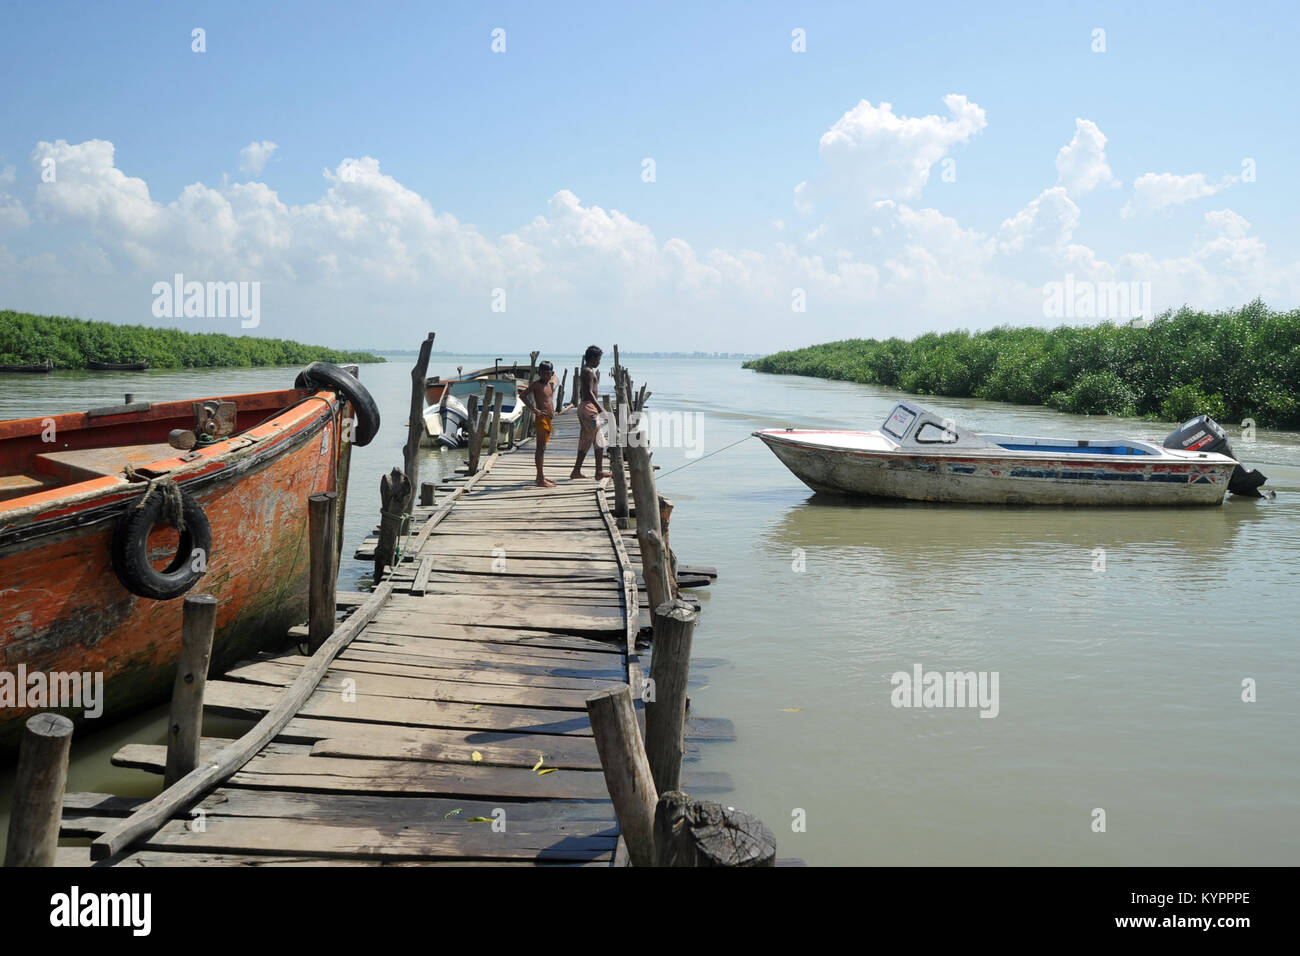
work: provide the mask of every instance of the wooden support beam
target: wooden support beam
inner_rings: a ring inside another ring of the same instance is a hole
[[[496,451],[500,444],[500,427],[504,394],[499,392],[494,395],[492,416],[488,446],[489,453]]]
[[[401,509],[409,499],[409,490],[406,485],[406,475],[399,469],[395,467],[381,479],[381,521],[374,559],[374,580],[378,583],[383,577],[385,568],[395,564],[398,539],[405,534],[408,517]]]
[[[639,440],[629,444],[626,455],[631,475],[631,482],[636,513],[636,531],[641,554],[643,575],[651,607],[655,608],[673,599],[670,565],[659,527],[659,511],[650,450]]]
[[[332,491],[309,496],[309,546],[310,550],[309,615],[309,632],[308,643],[309,653],[314,653],[333,631],[336,620],[336,597],[338,566],[336,541],[338,533],[337,493]]]
[[[183,601],[183,620],[181,645],[169,711],[166,762],[164,773],[164,786],[169,786],[192,771],[198,764],[203,712],[203,696],[213,645],[217,603],[215,598],[208,594],[186,594]],[[334,493],[329,493],[330,499],[327,503],[332,512]],[[326,545],[332,556],[333,540]],[[313,542],[313,561],[317,557]],[[313,592],[315,587],[315,577],[313,573]],[[330,617],[334,617],[332,603]],[[333,601],[332,589],[329,598]]]
[[[629,411],[625,389],[619,380],[620,374],[615,374],[615,433],[619,440],[615,442],[610,451],[611,473],[614,486],[615,500],[614,515],[618,529],[626,529],[629,525],[629,509],[628,505],[624,447],[621,442],[626,440]]]
[[[404,449],[404,470],[409,490],[409,496],[401,512],[409,512],[413,503],[415,490],[418,486],[419,454],[420,440],[424,430],[423,413],[425,402],[427,373],[430,355],[435,336],[435,332],[429,332],[421,344],[417,360],[411,371],[412,381],[407,439]]]
[[[680,783],[682,757],[685,751],[684,736],[687,698],[686,693],[694,631],[699,615],[692,605],[684,601],[675,600],[654,608],[653,620],[654,640],[650,674],[652,694],[646,704],[646,723],[645,746],[657,790],[661,792],[677,790]]]
[[[620,684],[588,697],[586,704],[606,783],[632,864],[636,866],[654,866],[656,857],[654,843],[654,822],[657,793],[640,735],[628,685]]]
[[[530,407],[525,406],[522,413],[522,420],[519,431],[519,436],[521,440],[533,432],[533,413]],[[530,352],[530,367],[528,381],[528,387],[530,390],[536,378],[537,362],[540,352],[536,350]]]
[[[671,791],[662,794],[657,803],[654,828],[658,867],[775,867],[776,847],[774,834],[761,820],[749,813],[712,802],[692,800],[687,793]]]
[[[47,712],[35,715],[27,720],[23,734],[15,779],[4,863],[5,867],[54,866],[73,729],[73,721],[61,715]]]
[[[471,414],[471,433],[469,443],[469,455],[468,468],[471,475],[477,472],[482,450],[484,435],[488,425],[495,389],[493,385],[488,385],[485,390],[481,406],[478,410],[477,416]]]

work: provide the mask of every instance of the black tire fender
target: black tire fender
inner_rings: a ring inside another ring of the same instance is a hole
[[[341,394],[352,406],[357,420],[353,443],[358,446],[367,446],[378,432],[380,425],[380,415],[376,404],[369,392],[357,378],[341,367],[328,362],[313,362],[300,372],[294,383],[296,388],[327,388]]]
[[[111,546],[112,565],[121,584],[135,595],[156,600],[169,600],[185,594],[196,584],[206,571],[211,558],[211,531],[209,522],[200,504],[183,489],[179,489],[184,525],[176,555],[166,568],[160,572],[148,560],[148,537],[153,528],[164,515],[165,496],[159,492],[150,493],[140,507],[131,502],[115,528]]]

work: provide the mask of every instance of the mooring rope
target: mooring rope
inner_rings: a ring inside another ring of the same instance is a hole
[[[696,459],[663,474],[656,476],[656,482],[661,481],[665,478],[692,465],[696,464],[738,445],[754,437],[753,435],[748,435],[741,439],[713,452]]]
[[[135,507],[136,511],[142,509],[154,492],[158,491],[163,497],[162,519],[180,532],[185,532],[183,501],[180,487],[169,477],[148,478],[148,486]],[[131,464],[127,463],[123,470],[128,481],[135,481],[145,477],[137,473]]]

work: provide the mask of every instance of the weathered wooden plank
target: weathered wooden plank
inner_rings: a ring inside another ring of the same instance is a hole
[[[298,715],[306,716],[418,726],[590,736],[590,726],[584,713],[482,704],[451,703],[439,701],[408,700],[359,694],[355,701],[343,701],[337,692],[327,691],[315,694],[298,710]],[[262,713],[272,708],[282,692],[278,688],[224,681],[209,682],[205,705],[214,713],[248,717]]]
[[[522,627],[508,628],[487,628],[474,623],[447,622],[414,612],[403,605],[394,602],[395,606],[377,616],[362,635],[362,639],[375,640],[379,634],[411,640],[436,639],[444,644],[451,641],[471,642],[499,652],[511,649],[532,648],[541,656],[558,656],[545,654],[547,649],[562,653],[571,653],[575,659],[594,659],[598,656],[623,653],[622,645],[582,635],[573,635]]]
[[[593,692],[616,680],[614,676],[598,678],[562,676],[546,673],[521,673],[516,671],[490,670],[479,667],[449,667],[410,655],[401,655],[401,660],[394,660],[388,655],[376,655],[350,650],[338,658],[349,670],[378,674],[426,677],[433,679],[527,687],[553,688]],[[303,658],[283,657],[278,662],[291,666],[302,666],[299,662]]]
[[[490,823],[465,824],[462,832],[450,833],[417,821],[385,827],[347,826],[335,822],[312,823],[291,819],[244,819],[213,816],[202,831],[196,832],[183,821],[173,821],[142,842],[143,849],[199,850],[220,853],[259,853],[371,859],[375,858],[428,859],[506,859],[591,860],[612,852],[616,838],[608,833],[608,825],[578,821],[555,824],[539,831],[507,826],[504,832],[495,832]]]
[[[510,705],[534,708],[578,711],[584,708],[588,691],[540,687],[526,687],[458,681],[410,675],[400,676],[372,673],[350,668],[337,662],[318,682],[319,693],[335,693],[345,700],[348,693],[378,697],[418,700]],[[289,686],[301,671],[300,667],[275,661],[261,661],[231,668],[226,678],[279,687]]]

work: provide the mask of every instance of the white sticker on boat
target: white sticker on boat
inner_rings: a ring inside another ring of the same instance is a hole
[[[899,404],[883,426],[883,430],[901,440],[916,418],[916,413],[909,410]]]
[[[322,442],[320,455],[323,457],[329,453],[329,445],[330,433],[328,429],[325,429],[322,433]]]

